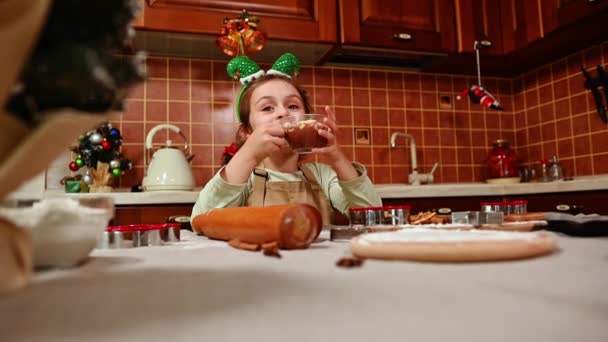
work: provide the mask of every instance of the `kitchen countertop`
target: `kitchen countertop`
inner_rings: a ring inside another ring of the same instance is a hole
[[[376,188],[382,198],[412,198],[435,197],[452,197],[485,196],[520,195],[533,194],[582,191],[608,190],[608,175],[598,175],[596,176],[585,176],[577,177],[573,180],[538,183],[493,184],[481,183],[441,183],[417,186],[390,184],[377,184]]]
[[[608,264],[608,239],[558,237],[560,251],[552,255],[520,261],[455,264],[367,261],[360,268],[346,269],[335,267],[335,261],[349,253],[348,243],[328,242],[324,231],[322,239],[306,250],[282,251],[282,259],[266,257],[259,253],[231,249],[224,243],[187,233],[176,245],[114,250],[94,250],[89,261],[75,269],[42,271],[35,274],[29,288],[0,298],[0,333],[3,341],[70,340],[95,341],[121,340],[172,341],[388,341],[506,341],[608,341],[608,273],[604,271]]]
[[[515,195],[583,191],[608,190],[608,175],[597,175],[595,176],[585,176],[577,177],[573,180],[541,183],[497,184],[475,183],[439,183],[427,185],[415,186],[403,184],[376,184],[376,188],[380,196],[385,199],[396,198],[428,198],[474,196],[492,196]],[[192,204],[197,200],[199,189],[195,191],[165,191],[133,193],[119,190],[110,194],[117,205],[179,204]],[[38,199],[42,197],[50,197],[67,195],[61,190],[48,190],[41,194],[25,193],[16,193],[12,195],[12,199],[23,200]],[[99,194],[66,194],[70,196],[99,196]]]

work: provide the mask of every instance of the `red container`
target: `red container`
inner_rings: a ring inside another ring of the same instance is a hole
[[[486,179],[491,179],[513,177],[518,177],[518,159],[516,153],[511,149],[509,141],[501,139],[495,141],[491,150],[490,150],[486,161],[487,169]]]

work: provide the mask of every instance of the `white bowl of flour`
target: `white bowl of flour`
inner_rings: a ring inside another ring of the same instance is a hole
[[[102,234],[113,214],[111,210],[104,208],[91,208],[80,204],[78,200],[70,198],[48,198],[36,203],[32,207],[18,208],[0,208],[0,216],[12,222],[22,228],[30,231],[32,238],[34,253],[34,266],[39,267],[72,267],[84,261],[95,246],[98,236]]]

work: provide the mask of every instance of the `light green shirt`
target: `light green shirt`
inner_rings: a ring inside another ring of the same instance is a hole
[[[333,207],[346,215],[350,207],[358,207],[381,206],[382,202],[367,174],[365,167],[359,163],[353,161],[353,165],[358,172],[360,176],[350,181],[343,181],[339,180],[334,170],[325,164],[317,163],[307,163],[300,165],[310,169],[317,180],[323,192]],[[220,175],[221,168],[201,191],[192,211],[191,219],[214,208],[246,206],[248,197],[253,184],[254,173],[245,184],[232,184],[225,181]],[[285,181],[306,181],[304,174],[300,171],[289,173],[278,172],[267,168],[268,182]]]

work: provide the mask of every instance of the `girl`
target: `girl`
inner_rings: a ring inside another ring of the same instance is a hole
[[[324,123],[329,129],[319,129],[317,133],[328,140],[327,147],[313,149],[312,153],[317,154],[324,163],[300,163],[300,156],[291,149],[284,138],[284,130],[279,119],[290,115],[310,112],[310,106],[305,91],[298,87],[285,70],[280,71],[272,70],[288,64],[287,69],[299,70],[299,64],[293,55],[285,54],[278,60],[270,71],[265,75],[255,65],[249,75],[254,74],[244,85],[237,102],[237,115],[241,123],[237,131],[237,143],[240,147],[234,155],[203,188],[193,209],[191,219],[213,208],[236,206],[262,206],[293,203],[306,203],[315,206],[321,213],[325,225],[333,222],[332,207],[345,215],[350,207],[382,206],[381,200],[367,175],[365,167],[358,163],[349,161],[340,148],[335,136],[336,130],[335,115],[329,106],[325,107]],[[291,63],[280,62],[287,56]],[[231,63],[227,66],[231,74]],[[240,66],[239,71],[247,68]],[[246,63],[254,63],[248,59]]]

